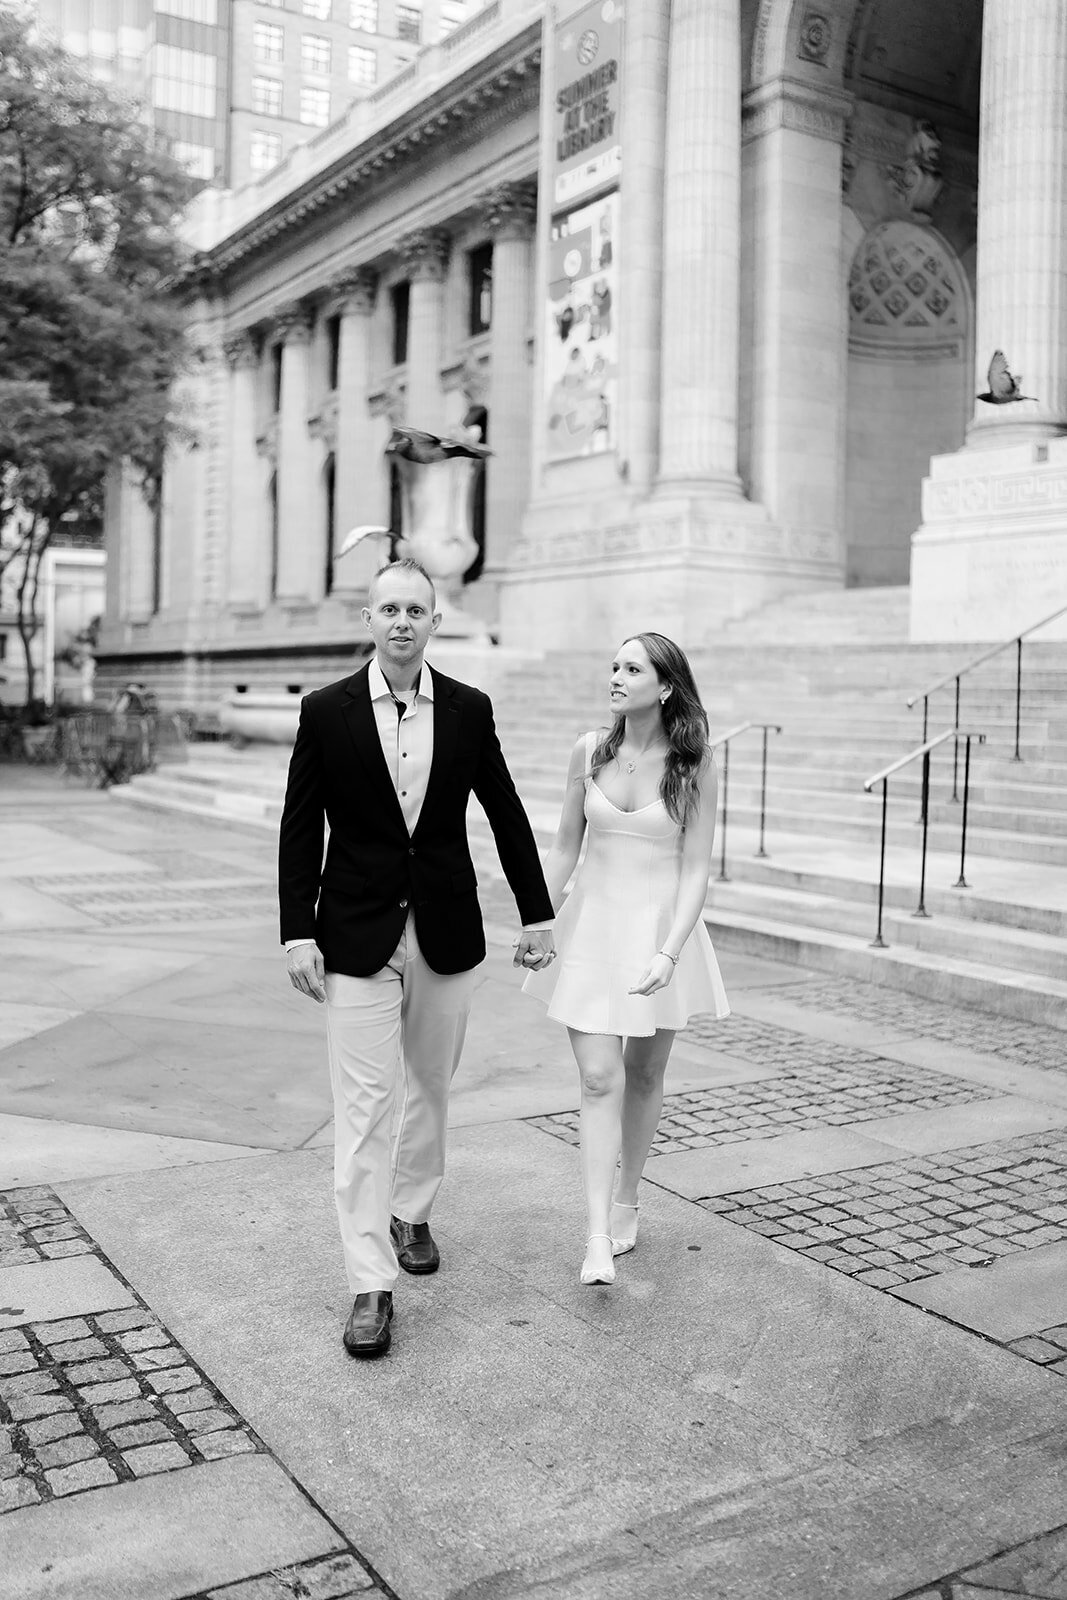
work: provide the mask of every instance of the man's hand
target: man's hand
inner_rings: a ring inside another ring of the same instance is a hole
[[[516,944],[513,965],[531,971],[543,970],[554,960],[556,954],[552,931],[547,930],[522,932]]]
[[[324,960],[316,943],[309,941],[292,948],[287,955],[288,970],[291,983],[295,989],[321,1003],[326,999],[324,983]]]

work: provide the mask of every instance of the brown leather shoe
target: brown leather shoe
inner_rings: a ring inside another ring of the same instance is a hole
[[[440,1255],[426,1222],[413,1224],[392,1216],[390,1227],[390,1233],[399,1264],[406,1272],[414,1274],[427,1274],[435,1272],[440,1264]]]
[[[388,1350],[391,1340],[390,1324],[393,1314],[392,1293],[388,1291],[373,1291],[356,1295],[343,1335],[345,1348],[351,1356],[364,1358],[382,1355]]]

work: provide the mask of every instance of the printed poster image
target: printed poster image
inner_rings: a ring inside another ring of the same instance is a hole
[[[618,387],[617,280],[616,266],[618,195],[615,191],[554,221],[550,245],[549,289],[545,335],[545,388],[548,460],[558,460],[604,453],[614,450]]]

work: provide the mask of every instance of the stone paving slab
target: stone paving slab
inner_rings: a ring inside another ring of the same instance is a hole
[[[757,1142],[740,1142],[727,1147],[705,1147],[661,1155],[647,1177],[680,1195],[696,1199],[802,1178],[899,1160],[900,1150],[850,1128],[819,1128],[805,1132],[784,1134]]]
[[[24,1002],[68,1006],[81,1011],[104,1005],[151,982],[161,980],[195,963],[196,955],[110,940],[106,944],[64,934],[32,934],[6,935],[0,932],[0,1002]]]
[[[129,1290],[97,1259],[89,1254],[72,1258],[11,1265],[0,1270],[0,1332],[27,1324],[128,1307],[135,1303]]]
[[[72,1499],[12,1512],[2,1521],[3,1559],[0,1568],[0,1600],[176,1600],[278,1567],[329,1553],[345,1543],[273,1459],[259,1454],[206,1463],[193,1472],[153,1476],[105,1488],[92,1489]]]
[[[1067,1324],[1067,1242],[1057,1242],[996,1260],[981,1276],[965,1269],[949,1272],[895,1289],[896,1296],[998,1340],[1012,1341],[1056,1325]]]
[[[251,1153],[261,1154],[261,1147],[176,1138],[161,1135],[0,1113],[0,1189],[117,1172],[144,1170],[151,1167],[232,1159]]]
[[[1067,1108],[1049,1106],[1015,1096],[998,1096],[950,1109],[926,1110],[870,1122],[864,1128],[869,1136],[915,1154],[946,1151],[1014,1136],[1067,1126]]]

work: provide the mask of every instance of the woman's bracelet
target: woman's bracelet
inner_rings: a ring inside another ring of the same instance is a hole
[[[671,964],[676,967],[678,963],[678,957],[672,955],[665,950],[661,949],[658,953],[664,956],[673,963]]]

